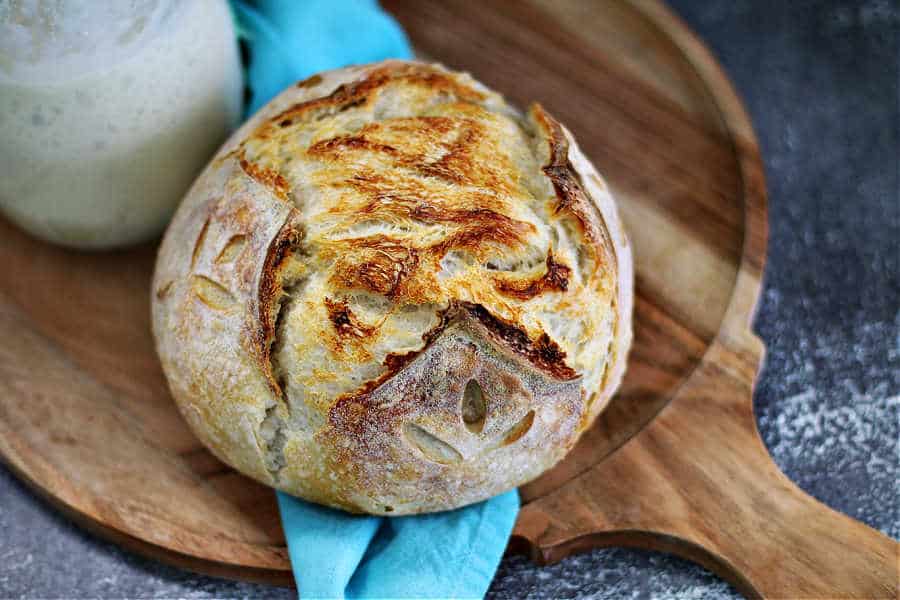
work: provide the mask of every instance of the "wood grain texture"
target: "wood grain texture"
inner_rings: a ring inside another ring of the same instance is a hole
[[[762,358],[762,346],[749,329],[765,257],[766,220],[765,189],[754,133],[736,95],[702,44],[657,0],[489,2],[388,0],[383,4],[399,18],[422,54],[468,71],[521,106],[536,99],[567,124],[613,187],[634,246],[637,272],[635,340],[625,384],[620,394],[564,462],[521,490],[524,503],[511,545],[544,562],[599,545],[631,545],[673,552],[705,564],[752,597],[897,597],[897,543],[807,497],[776,469],[756,432],[751,403],[753,382]],[[220,463],[195,440],[169,398],[149,333],[149,284],[155,246],[108,254],[73,253],[41,244],[0,220],[0,454],[8,465],[43,496],[84,526],[134,550],[183,567],[222,576],[288,584],[292,579],[273,493]]]

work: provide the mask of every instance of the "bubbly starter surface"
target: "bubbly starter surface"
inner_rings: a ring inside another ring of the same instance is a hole
[[[58,243],[85,248],[100,248],[146,240],[161,231],[194,178],[240,117],[241,73],[231,18],[225,0],[140,0],[88,3],[69,1],[13,0],[0,4],[0,211],[34,234]]]

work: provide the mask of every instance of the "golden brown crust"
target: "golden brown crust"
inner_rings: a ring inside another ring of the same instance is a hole
[[[374,92],[390,84],[403,83],[409,85],[420,86],[432,93],[450,93],[461,99],[476,102],[483,99],[484,95],[470,87],[460,84],[455,77],[418,63],[402,63],[395,61],[381,67],[369,70],[363,78],[340,85],[332,92],[326,96],[297,103],[269,118],[262,127],[255,132],[255,136],[268,137],[271,126],[276,125],[282,128],[291,126],[299,119],[304,119],[310,112],[331,110],[340,111],[363,105],[371,101]],[[296,87],[301,88],[315,87],[320,81],[316,83],[314,77],[298,83]]]
[[[395,298],[401,294],[401,289],[406,280],[416,272],[419,260],[417,251],[386,236],[376,235],[371,237],[345,240],[348,250],[354,250],[352,260],[339,258],[331,278],[332,285],[337,289],[354,290],[362,290]]]
[[[287,200],[289,189],[289,185],[286,179],[279,173],[275,170],[260,166],[247,160],[241,152],[239,163],[242,169],[245,173],[265,187],[271,190],[276,197],[283,200]]]
[[[473,79],[431,64],[392,61],[322,73],[286,90],[238,131],[204,172],[181,206],[161,246],[153,290],[153,325],[161,360],[178,405],[200,438],[222,459],[261,481],[311,500],[355,511],[401,514],[443,509],[473,502],[531,479],[560,459],[601,409],[620,380],[630,336],[631,258],[608,191],[562,126],[537,105],[525,119]],[[480,414],[474,427],[472,405],[463,406],[465,390],[476,390]]]

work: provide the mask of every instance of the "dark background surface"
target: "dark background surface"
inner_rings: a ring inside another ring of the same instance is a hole
[[[765,286],[755,327],[768,347],[767,362],[756,391],[755,408],[762,436],[780,467],[811,495],[897,539],[900,535],[900,183],[900,6],[896,0],[843,1],[671,0],[670,4],[712,48],[745,101],[759,137],[768,177],[770,242]],[[0,466],[0,598],[169,597],[295,597],[293,591],[208,578],[171,568],[123,551],[80,530],[48,507]],[[575,556],[543,569],[518,556],[503,560],[489,598],[737,598],[736,592],[712,574],[685,561],[654,553],[609,548]]]

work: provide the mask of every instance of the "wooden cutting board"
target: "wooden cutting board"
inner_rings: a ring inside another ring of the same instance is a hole
[[[709,52],[666,7],[654,0],[490,2],[389,0],[384,3],[400,20],[422,54],[468,71],[521,106],[537,99],[570,128],[613,187],[633,242],[637,268],[636,333],[626,382],[614,402],[561,465],[520,490],[524,505],[510,546],[546,563],[595,546],[626,545],[672,552],[700,562],[752,597],[897,597],[898,546],[891,539],[810,499],[777,470],[756,432],[751,393],[764,348],[748,327],[759,292],[766,245],[765,189],[756,139],[738,98]],[[149,283],[156,246],[105,254],[75,253],[39,243],[0,220],[0,453],[7,464],[42,496],[84,526],[135,551],[186,568],[227,577],[288,584],[293,581],[273,493],[218,462],[190,433],[170,398],[152,346],[149,327]]]

